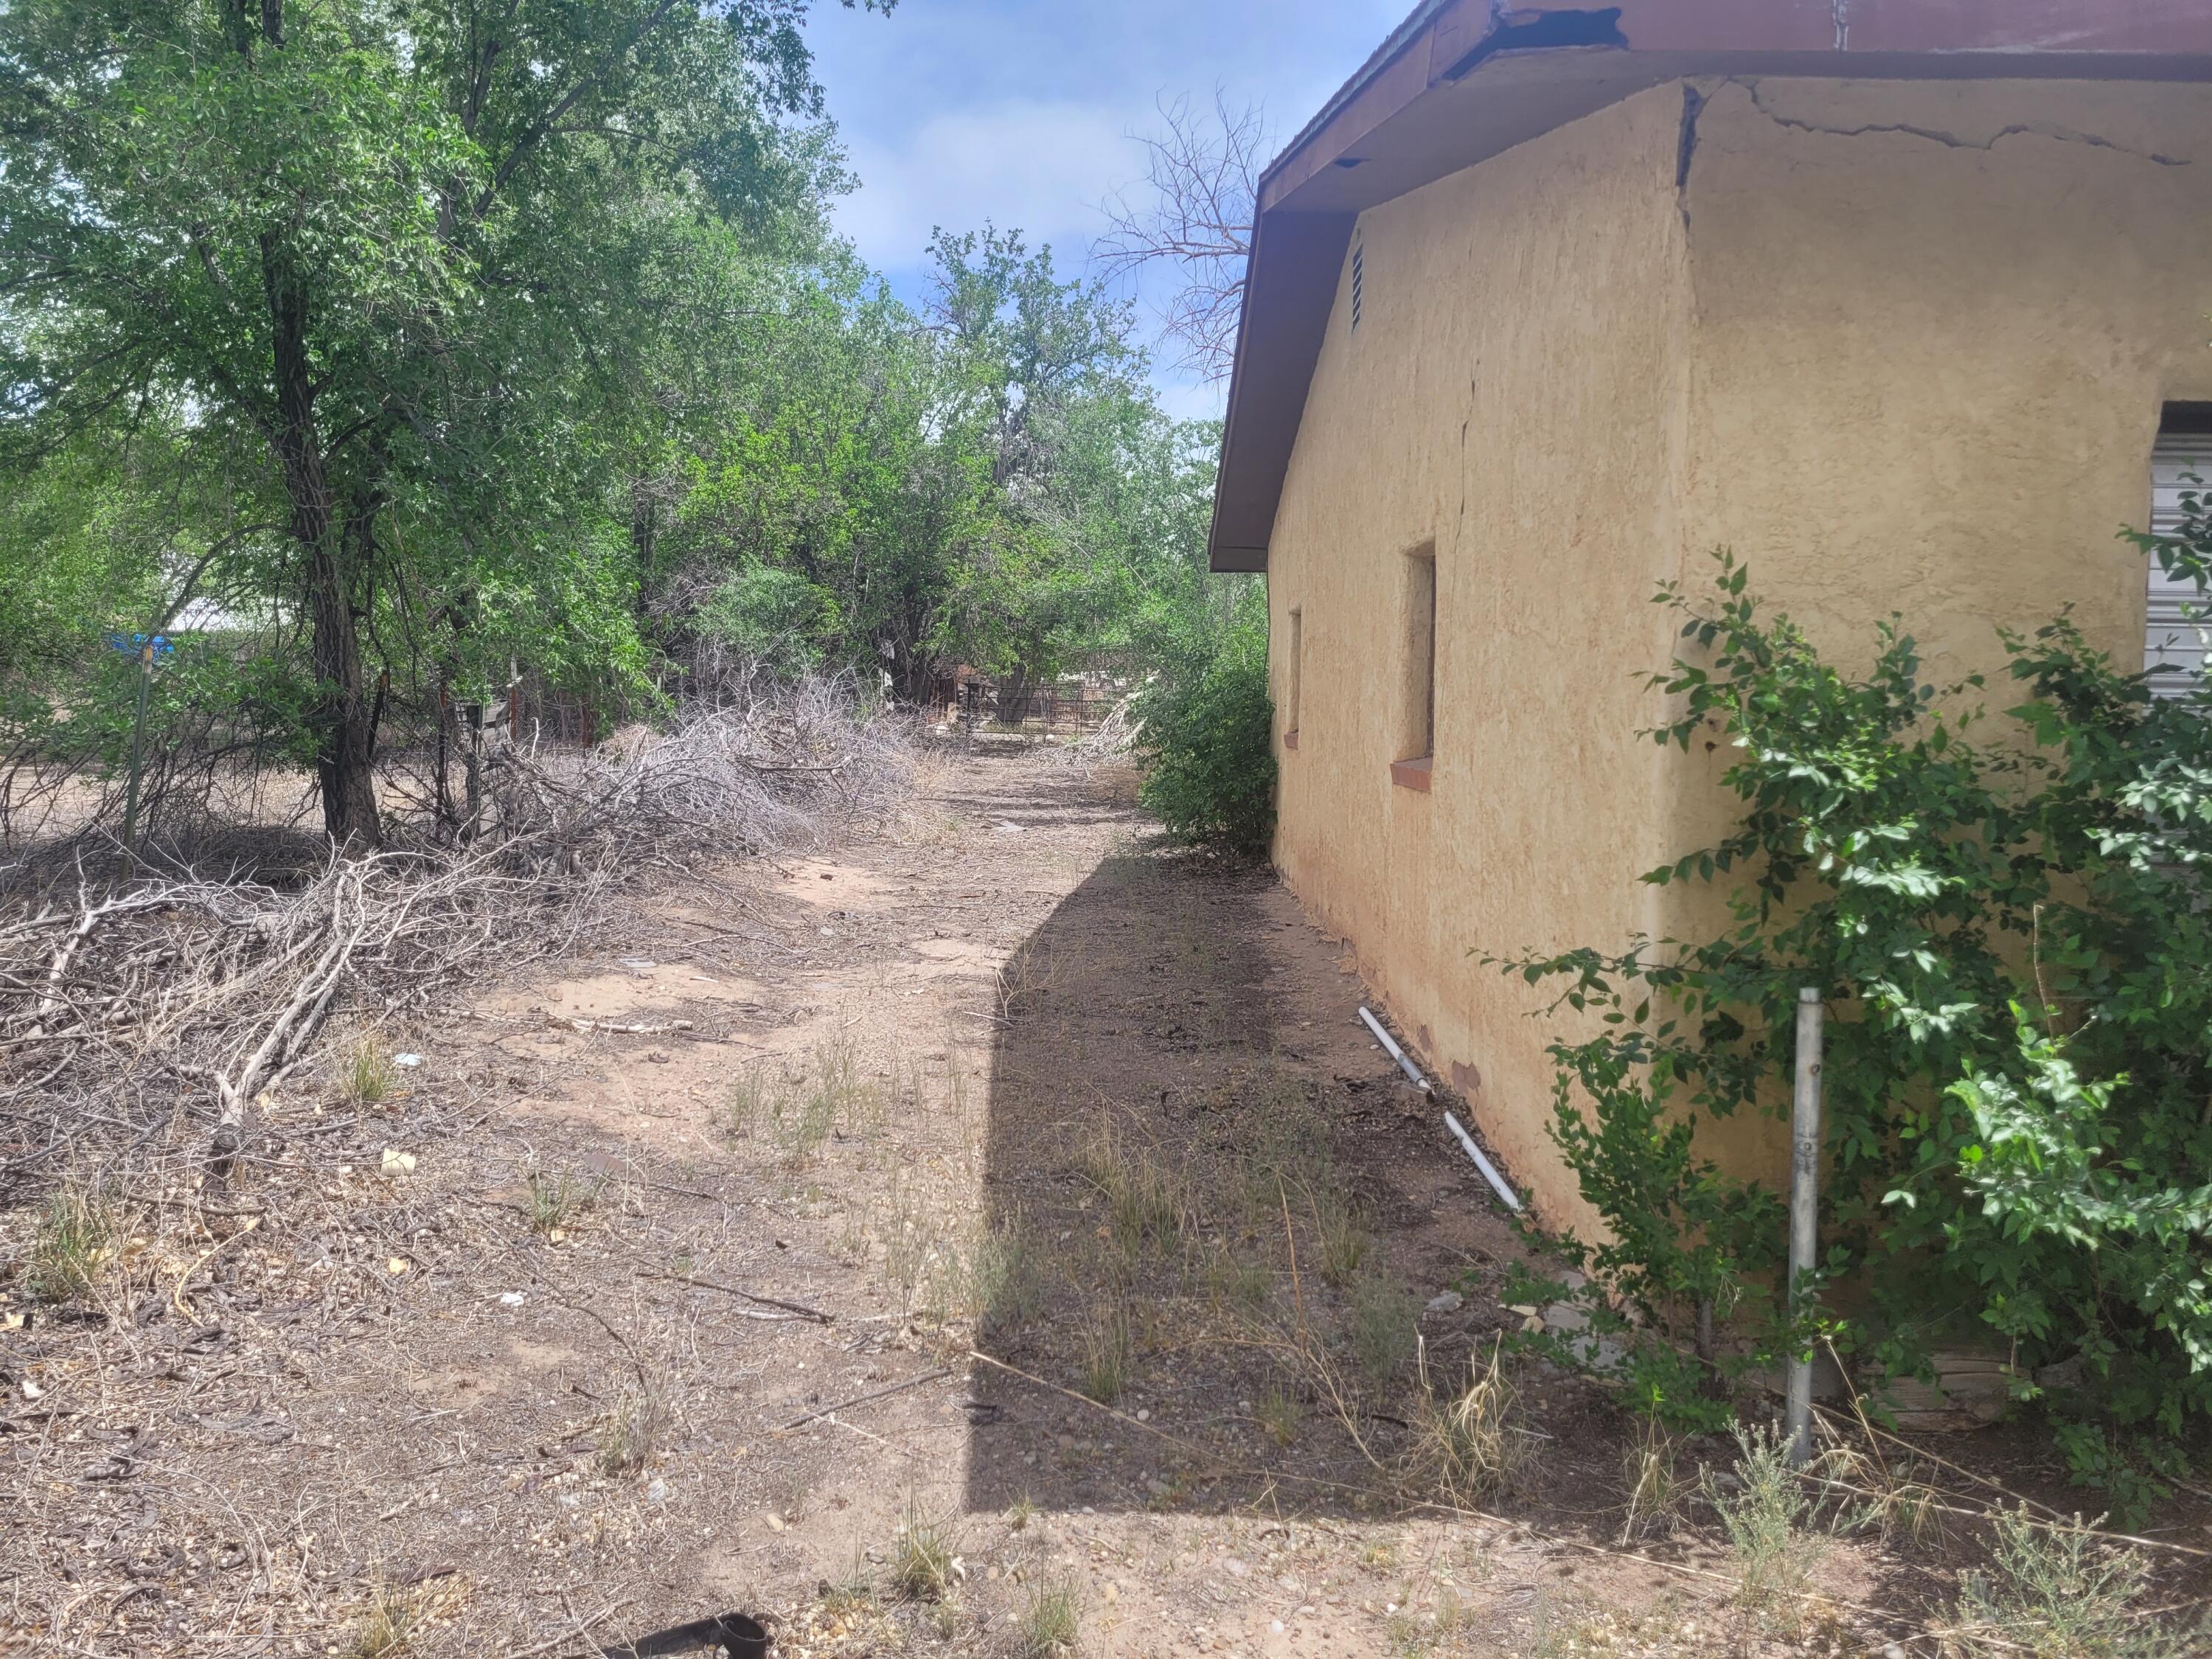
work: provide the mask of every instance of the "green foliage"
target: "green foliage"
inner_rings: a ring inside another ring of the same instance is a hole
[[[1182,649],[1147,689],[1139,705],[1145,721],[1139,749],[1147,767],[1139,797],[1177,839],[1239,854],[1264,855],[1273,831],[1277,767],[1272,747],[1273,702],[1268,690],[1266,627],[1258,604],[1245,604],[1228,623],[1194,640],[1179,641]]]
[[[395,0],[76,3],[22,0],[0,18],[0,455],[15,490],[75,498],[61,516],[73,532],[123,489],[135,520],[181,499],[173,530],[127,539],[131,623],[197,582],[241,599],[309,694],[282,704],[313,742],[332,833],[376,837],[370,766],[386,673],[420,702],[447,685],[481,695],[519,655],[545,681],[642,695],[629,485],[703,412],[690,364],[744,349],[749,280],[764,254],[790,257],[819,244],[822,193],[839,183],[799,32],[806,0],[668,6],[655,0],[524,0],[492,12]],[[171,450],[173,499],[142,473],[86,460],[155,434]],[[9,580],[0,628],[51,632],[55,605]]]
[[[1666,589],[1691,648],[1654,686],[1679,701],[1658,741],[1729,754],[1723,781],[1743,805],[1736,830],[1646,879],[1723,889],[1732,924],[1711,939],[1638,941],[1617,956],[1587,950],[1501,964],[1534,984],[1550,983],[1594,1035],[1559,1044],[1553,1135],[1612,1237],[1565,1247],[1591,1280],[1579,1294],[1596,1328],[1629,1348],[1625,1374],[1639,1406],[1687,1426],[1725,1415],[1716,1373],[1808,1346],[1823,1331],[1887,1374],[1925,1370],[1933,1346],[1980,1333],[2014,1359],[2021,1398],[2042,1368],[2072,1362],[2071,1410],[2179,1438],[2212,1407],[2212,1300],[2202,1261],[2212,1219],[2212,693],[2157,702],[2059,620],[2029,638],[2007,637],[2013,678],[2027,690],[2002,743],[1984,740],[1973,684],[1927,684],[1911,638],[1893,623],[1879,629],[1871,668],[1854,677],[1823,659],[1788,617],[1763,614],[1741,569],[1723,556],[1711,602]],[[1696,1152],[1702,1124],[1747,1111],[1786,1111],[1796,988],[1812,985],[1828,996],[1822,1284],[1850,1274],[1856,1300],[1849,1319],[1770,1295],[1783,1239],[1778,1194],[1725,1175]],[[2158,1493],[2157,1462],[2100,1434],[2069,1436],[2075,1475],[2139,1503]],[[1735,1340],[1693,1358],[1702,1311]],[[2212,548],[2212,527],[2199,515],[2186,545]]]

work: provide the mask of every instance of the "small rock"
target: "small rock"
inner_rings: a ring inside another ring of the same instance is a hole
[[[647,1502],[656,1504],[665,1501],[667,1496],[667,1486],[664,1479],[657,1476],[650,1481],[646,1490],[645,1496]]]
[[[517,1291],[508,1291],[501,1294],[498,1299],[501,1305],[510,1307],[518,1307],[523,1305],[526,1299],[523,1293]]]
[[[414,1053],[401,1053],[394,1056],[393,1060],[394,1065],[404,1069],[415,1069],[423,1065],[423,1055]]]
[[[781,1533],[786,1529],[786,1524],[781,1517],[770,1511],[764,1517],[766,1523],[772,1531]]]
[[[1426,1310],[1432,1314],[1446,1314],[1457,1311],[1463,1306],[1463,1297],[1458,1291],[1447,1291],[1431,1299],[1426,1305]]]
[[[1285,1629],[1284,1623],[1279,1620],[1271,1621],[1271,1630],[1273,1633],[1279,1634],[1284,1632]]]

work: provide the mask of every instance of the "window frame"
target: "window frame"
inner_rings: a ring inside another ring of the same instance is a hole
[[[1423,792],[1430,788],[1435,758],[1437,702],[1438,574],[1435,540],[1431,538],[1406,550],[1404,556],[1403,600],[1401,640],[1402,675],[1398,719],[1399,731],[1389,772],[1395,785]]]

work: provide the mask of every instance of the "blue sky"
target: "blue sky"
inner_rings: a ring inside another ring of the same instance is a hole
[[[1063,270],[1081,261],[1105,224],[1100,204],[1143,176],[1144,155],[1132,136],[1158,128],[1157,100],[1184,94],[1207,101],[1218,84],[1232,103],[1261,103],[1278,143],[1303,123],[1401,19],[1412,0],[902,0],[889,18],[818,0],[810,28],[819,76],[862,187],[836,209],[837,225],[905,296],[915,297],[932,228],[974,228],[988,219],[1052,246]],[[1183,385],[1164,361],[1156,371],[1167,404],[1179,415],[1217,413],[1218,393]]]

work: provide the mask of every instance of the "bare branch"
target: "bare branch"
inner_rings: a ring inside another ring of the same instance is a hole
[[[1233,106],[1217,87],[1211,111],[1196,106],[1187,95],[1158,103],[1164,131],[1142,138],[1148,157],[1143,202],[1133,206],[1125,191],[1103,205],[1113,228],[1093,247],[1093,257],[1109,275],[1138,280],[1155,266],[1168,266],[1178,288],[1161,312],[1164,333],[1181,346],[1182,364],[1214,382],[1227,377],[1232,365],[1250,246],[1257,179],[1269,145],[1262,113],[1257,106]]]

